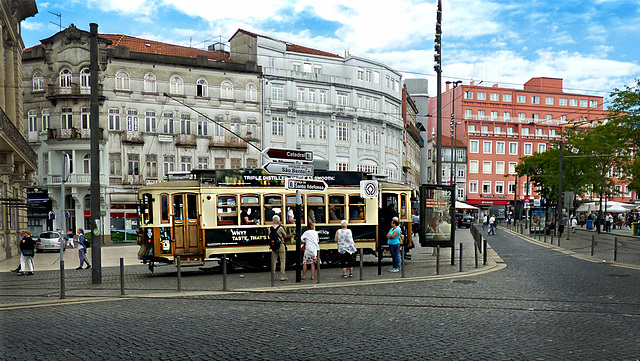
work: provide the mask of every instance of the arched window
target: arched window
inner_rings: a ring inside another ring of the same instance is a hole
[[[308,131],[308,137],[311,138],[315,138],[316,136],[316,129],[315,120],[311,119],[309,122]]]
[[[257,88],[255,84],[251,82],[247,84],[246,89],[246,101],[257,101]]]
[[[90,70],[89,68],[85,68],[81,70],[80,75],[80,87],[83,88],[90,88]]]
[[[170,78],[170,93],[175,94],[182,94],[184,93],[183,80],[182,78],[176,75],[175,75]]]
[[[305,133],[305,127],[306,129],[305,123],[303,119],[299,119],[298,121],[297,132],[297,137],[300,138],[304,138],[306,134]]]
[[[60,79],[59,87],[63,88],[70,88],[71,86],[72,78],[72,74],[70,70],[65,68],[61,70],[59,79]]]
[[[233,99],[233,85],[230,81],[226,80],[221,83],[221,93],[220,98],[227,99]]]
[[[44,80],[43,73],[39,71],[37,71],[33,76],[33,91],[43,91],[44,89]]]
[[[130,90],[130,78],[128,73],[124,71],[118,71],[115,76],[116,85],[115,86],[116,90]]]
[[[208,95],[208,84],[206,79],[199,79],[196,83],[196,92],[197,90],[196,96],[201,97],[207,97]]]
[[[90,154],[86,154],[83,158],[83,173],[85,174],[89,174],[91,171],[90,158]]]
[[[156,85],[156,76],[152,73],[146,73],[144,77],[144,91],[147,92],[155,93],[157,90]]]

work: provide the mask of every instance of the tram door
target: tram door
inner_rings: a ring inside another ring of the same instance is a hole
[[[201,253],[200,247],[199,230],[198,208],[197,194],[185,193],[173,194],[173,221],[175,245],[175,255],[190,253]]]

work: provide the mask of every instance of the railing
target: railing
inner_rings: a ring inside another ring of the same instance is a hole
[[[209,142],[209,147],[212,148],[216,147],[227,148],[247,148],[247,143],[243,140],[237,137],[212,137]]]
[[[10,120],[4,111],[0,109],[1,110],[0,125],[0,132],[3,132],[6,136],[13,144],[13,148],[22,152],[25,154],[26,158],[34,164],[37,164],[37,155],[24,137]]]
[[[52,97],[69,96],[67,95],[78,96],[90,96],[91,91],[90,87],[80,87],[78,84],[72,83],[70,87],[61,87],[57,84],[49,84],[48,89],[47,96]],[[102,90],[102,86],[103,85],[99,84],[98,90],[101,96]]]
[[[91,174],[85,173],[71,173],[65,183],[69,185],[89,186],[91,182]],[[50,185],[57,185],[61,184],[62,179],[62,175],[48,175],[47,177],[43,177],[43,183]],[[107,179],[106,175],[101,174],[99,178],[100,184],[107,184]]]
[[[144,142],[144,137],[141,131],[125,131],[122,135],[122,142],[125,143],[136,143],[143,144]]]
[[[197,140],[195,135],[193,134],[178,134],[177,137],[176,142],[176,146],[193,146],[193,147],[197,146]]]
[[[90,129],[79,129],[75,128],[67,129],[57,129],[51,128],[47,130],[47,140],[65,140],[86,139],[90,139],[91,137]],[[100,129],[100,134],[102,133],[102,129]]]

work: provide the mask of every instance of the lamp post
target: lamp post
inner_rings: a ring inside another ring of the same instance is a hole
[[[455,149],[455,144],[456,136],[455,131],[456,131],[455,108],[455,90],[462,81],[458,80],[456,81],[448,81],[444,82],[448,85],[453,84],[452,103],[451,122],[450,126],[451,126],[450,132],[451,136],[451,159],[450,180],[450,184],[454,185],[454,196],[457,200],[457,188],[456,179],[455,172],[456,174]]]

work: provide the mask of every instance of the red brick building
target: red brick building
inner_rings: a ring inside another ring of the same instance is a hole
[[[452,111],[457,124],[456,137],[467,146],[467,171],[465,195],[468,203],[483,207],[513,204],[515,200],[524,200],[526,192],[526,179],[516,179],[514,169],[521,157],[547,150],[549,140],[559,139],[563,128],[571,121],[584,121],[602,119],[605,113],[603,106],[603,97],[563,92],[563,80],[556,78],[532,78],[524,84],[524,89],[503,88],[497,85],[487,86],[481,83],[477,84],[461,85],[454,89],[448,86],[442,96],[442,127],[443,137],[450,137],[450,124]],[[621,184],[622,196],[614,199],[625,202],[633,199],[634,194]],[[429,101],[429,114],[436,115],[436,97]],[[435,116],[432,119],[430,135],[435,138]],[[533,188],[530,194],[535,197],[536,193]]]

